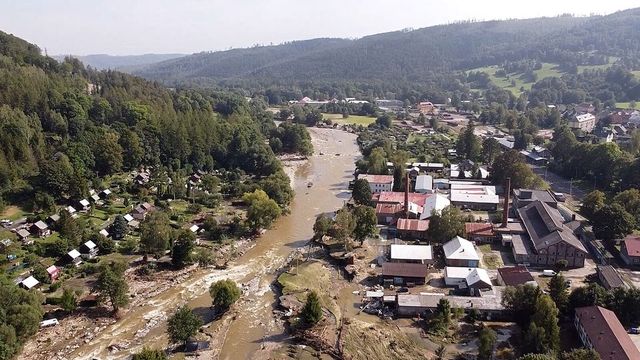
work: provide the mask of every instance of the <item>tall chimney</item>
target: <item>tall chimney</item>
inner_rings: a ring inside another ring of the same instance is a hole
[[[405,218],[409,220],[409,196],[410,182],[410,178],[409,173],[406,173],[405,180],[405,193],[404,200],[405,214]]]
[[[506,178],[505,188],[503,211],[502,228],[506,228],[508,223],[509,205],[510,196],[511,188],[511,181],[510,176]]]

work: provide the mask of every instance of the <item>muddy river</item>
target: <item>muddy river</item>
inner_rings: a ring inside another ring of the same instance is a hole
[[[123,319],[101,331],[99,335],[76,350],[72,358],[85,359],[123,358],[143,345],[155,347],[166,346],[166,319],[180,304],[187,303],[199,313],[206,313],[212,302],[208,294],[209,285],[218,280],[228,278],[245,285],[246,291],[237,305],[238,315],[230,325],[219,359],[250,359],[261,347],[264,341],[276,341],[284,337],[282,327],[275,322],[272,313],[275,295],[270,286],[274,280],[276,270],[283,265],[288,255],[297,248],[303,246],[312,236],[312,226],[318,214],[336,210],[348,199],[347,184],[351,179],[355,161],[359,153],[353,134],[335,130],[314,128],[310,130],[313,139],[315,154],[295,170],[295,198],[292,203],[290,214],[279,219],[273,228],[258,238],[256,245],[239,258],[226,270],[203,270],[170,290],[156,296],[144,305],[129,310]],[[108,351],[112,344],[127,344],[127,351]]]

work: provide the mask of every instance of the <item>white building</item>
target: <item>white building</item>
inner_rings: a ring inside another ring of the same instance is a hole
[[[589,113],[584,114],[576,115],[571,118],[569,122],[569,126],[574,129],[578,129],[588,133],[592,132],[595,127],[596,123],[596,119],[594,115]]]
[[[499,203],[499,197],[496,193],[495,186],[490,186],[459,183],[452,183],[451,186],[450,199],[452,204],[459,207],[480,210],[495,211]]]
[[[444,273],[445,277],[445,284],[448,286],[454,286],[460,288],[491,288],[492,284],[488,273],[485,269],[479,268],[457,267],[445,267]]]
[[[439,194],[433,194],[426,199],[420,216],[420,220],[424,220],[430,217],[436,213],[439,213],[447,207],[452,204],[446,196],[447,195]]]
[[[392,175],[380,175],[360,174],[357,179],[363,179],[368,181],[372,193],[389,192],[393,190],[394,179]]]
[[[446,265],[457,267],[469,267],[473,268],[478,266],[480,258],[473,243],[461,237],[457,236],[443,245]]]
[[[433,177],[429,175],[419,175],[416,179],[415,188],[415,192],[420,193],[433,193]]]
[[[416,263],[425,264],[429,264],[433,263],[432,247],[428,245],[414,245],[392,244],[391,247],[391,261],[394,262]]]
[[[21,285],[24,289],[29,290],[35,287],[39,284],[39,282],[35,277],[31,276],[28,277],[20,282],[20,287]]]

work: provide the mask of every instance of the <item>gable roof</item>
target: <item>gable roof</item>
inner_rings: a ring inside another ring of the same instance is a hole
[[[481,268],[473,268],[473,270],[467,275],[466,279],[467,286],[471,286],[480,283],[482,283],[492,287],[492,283],[487,271]]]
[[[514,267],[505,267],[497,269],[498,272],[505,286],[513,286],[522,285],[531,282],[535,282],[535,279],[527,269],[526,267],[522,266],[516,266]]]
[[[394,215],[399,213],[403,211],[403,206],[404,205],[395,203],[391,204],[387,203],[380,203],[376,205],[376,214],[381,215]]]
[[[598,273],[604,280],[609,286],[609,288],[626,287],[625,283],[618,272],[610,265],[598,265],[597,268]]]
[[[395,227],[399,230],[410,231],[418,231],[420,232],[427,231],[429,226],[429,220],[406,219],[400,218],[397,223]]]
[[[66,254],[72,259],[75,259],[81,256],[80,252],[76,249],[74,249],[70,251]]]
[[[428,270],[427,265],[423,264],[411,263],[395,263],[388,262],[384,263],[383,262],[382,271],[383,276],[411,277],[421,278],[425,278],[428,274]]]
[[[531,203],[518,209],[517,211],[531,240],[534,248],[537,252],[550,246],[563,242],[571,246],[584,253],[588,253],[582,243],[577,239],[572,230],[565,226],[562,221],[562,217],[558,211],[540,200],[536,200]]]
[[[20,237],[25,238],[29,236],[30,236],[30,232],[28,230],[24,229],[21,229],[17,231],[17,233],[19,236]]]
[[[640,359],[640,353],[616,316],[612,311],[598,306],[590,306],[575,309],[576,315],[580,322],[593,347],[603,360],[631,360]]]
[[[439,212],[443,210],[451,204],[450,200],[444,195],[440,194],[434,194],[426,198],[420,218],[422,220],[426,219],[434,215],[434,212]]]
[[[374,195],[374,201],[381,203],[395,203],[404,204],[404,192],[383,192]],[[409,201],[422,206],[427,198],[433,195],[429,194],[413,193],[409,193]]]
[[[366,180],[370,183],[381,184],[389,184],[393,183],[394,179],[395,178],[391,175],[382,175],[364,174],[360,174],[357,179],[362,179]]]
[[[38,222],[34,223],[34,226],[41,230],[46,230],[48,227],[48,225],[42,221],[36,221]]]
[[[25,279],[21,281],[21,283],[26,289],[30,289],[38,285],[39,283],[39,282],[35,277],[31,276],[30,276]]]
[[[479,260],[479,257],[477,253],[473,244],[469,241],[461,237],[457,236],[451,240],[443,245],[443,249],[445,254],[445,258],[448,259],[475,260]]]
[[[392,244],[391,247],[391,259],[400,260],[429,260],[433,259],[432,254],[432,247],[428,245],[414,245]]]

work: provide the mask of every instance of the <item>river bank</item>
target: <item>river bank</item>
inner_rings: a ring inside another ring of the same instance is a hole
[[[313,232],[313,223],[318,214],[336,210],[350,197],[346,184],[352,179],[353,165],[359,154],[355,135],[340,130],[309,128],[316,153],[306,161],[285,167],[293,176],[296,195],[290,207],[290,213],[278,219],[272,228],[244,249],[244,254],[229,262],[227,269],[194,269],[183,277],[168,276],[167,285],[156,289],[152,286],[143,286],[117,322],[110,318],[83,316],[82,320],[72,320],[65,327],[63,319],[61,326],[42,330],[25,348],[19,359],[32,360],[49,359],[123,359],[145,346],[164,349],[167,345],[166,320],[177,307],[185,303],[200,313],[206,313],[211,305],[208,289],[211,283],[228,278],[245,285],[242,299],[236,304],[234,312],[227,317],[209,324],[202,332],[210,334],[212,343],[219,352],[209,353],[207,358],[233,359],[268,358],[268,350],[278,347],[288,338],[281,323],[275,320],[272,313],[276,295],[271,286],[276,277],[276,272],[285,262],[291,252],[307,243]],[[307,185],[310,181],[314,184],[310,189]],[[86,333],[92,334],[87,337],[82,337]]]

